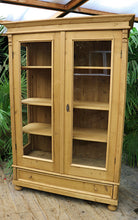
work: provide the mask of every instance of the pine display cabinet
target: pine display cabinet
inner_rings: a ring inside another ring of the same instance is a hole
[[[120,179],[121,158],[123,134],[127,67],[128,45],[128,33],[133,24],[134,15],[110,15],[106,16],[100,16],[77,18],[71,18],[18,22],[3,22],[8,29],[7,33],[9,40],[9,59],[10,81],[11,119],[12,135],[13,157],[13,183],[17,190],[26,187],[78,198],[109,204],[108,205],[109,210],[116,210],[118,202],[118,191]]]

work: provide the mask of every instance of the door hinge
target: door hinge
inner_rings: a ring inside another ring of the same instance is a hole
[[[120,53],[120,58],[122,58],[122,49]]]
[[[17,150],[17,145],[15,143],[15,150]]]
[[[14,52],[12,52],[12,58],[14,58]]]
[[[116,164],[116,157],[114,160],[114,164]]]

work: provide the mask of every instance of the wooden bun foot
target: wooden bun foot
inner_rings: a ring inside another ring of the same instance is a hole
[[[21,191],[23,187],[16,185],[14,186],[15,190],[20,191]]]
[[[117,206],[112,205],[108,205],[108,209],[111,211],[116,211],[117,207]]]

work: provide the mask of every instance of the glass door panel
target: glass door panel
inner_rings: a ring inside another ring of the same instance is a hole
[[[66,147],[65,154],[65,172],[72,175],[76,175],[89,178],[108,179],[114,178],[109,174],[114,171],[112,162],[113,160],[115,150],[110,148],[110,140],[109,138],[111,130],[111,123],[110,119],[111,115],[110,108],[111,110],[111,98],[113,66],[113,55],[114,33],[110,32],[101,32],[101,38],[97,32],[96,32],[85,31],[87,32],[67,33],[66,40],[66,93],[65,95],[66,101],[65,124],[67,131],[65,131],[65,143]]]
[[[60,33],[41,33],[41,35],[33,33],[35,34],[30,34],[16,35],[13,40],[14,66],[14,94],[15,110],[16,132],[17,158],[18,158],[17,165],[41,170],[59,172],[60,168],[60,137],[59,133],[60,123],[60,110],[59,106],[60,100],[60,94],[58,94],[59,89],[58,85],[60,76],[59,53],[60,55]],[[56,110],[56,113],[53,109],[53,105]]]
[[[21,44],[21,71],[23,82],[21,83],[22,99],[22,108],[23,112],[22,113],[23,127],[24,147],[23,151],[24,155],[34,157],[50,160],[52,160],[52,154],[53,156],[52,149],[52,94],[51,90],[52,84],[52,42],[26,42]]]

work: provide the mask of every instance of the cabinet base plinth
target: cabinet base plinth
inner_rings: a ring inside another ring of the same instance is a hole
[[[116,211],[117,207],[118,206],[112,205],[108,205],[108,209],[111,211]]]
[[[15,190],[20,191],[24,188],[22,186],[14,185]]]

